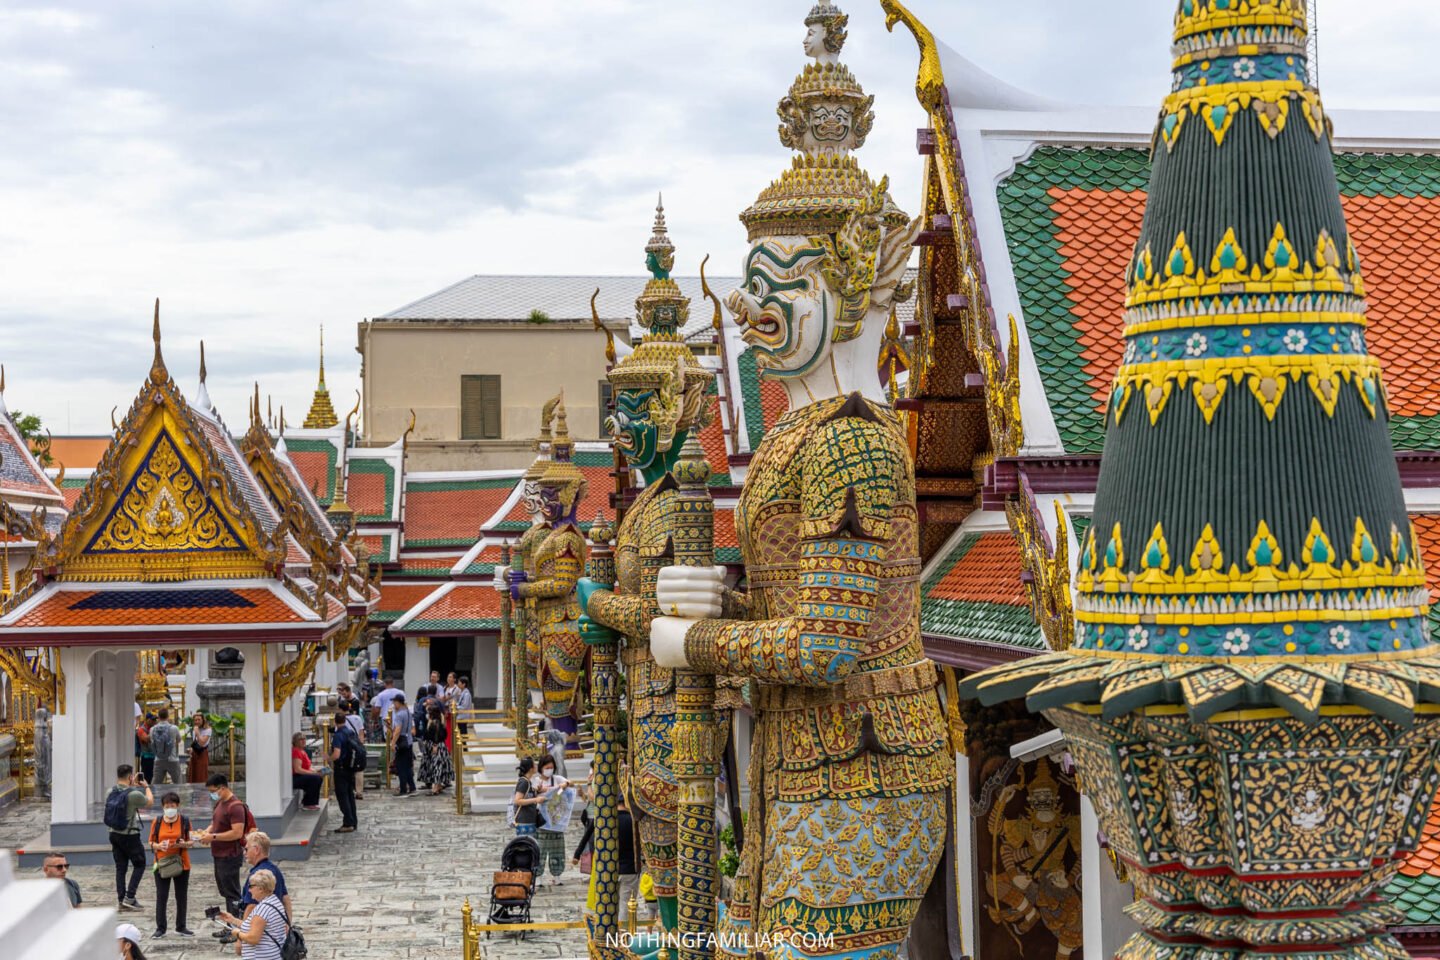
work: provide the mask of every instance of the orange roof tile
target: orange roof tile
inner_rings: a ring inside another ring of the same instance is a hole
[[[304,619],[288,604],[269,590],[261,588],[224,588],[207,587],[194,589],[86,590],[61,590],[37,605],[15,621],[15,628],[74,627],[109,627],[231,624],[236,623],[302,623]]]
[[[1055,214],[1056,236],[1067,274],[1066,285],[1082,347],[1083,367],[1096,409],[1103,410],[1109,393],[1111,380],[1123,357],[1123,306],[1126,295],[1125,279],[1129,260],[1139,236],[1144,210],[1145,192],[1052,188],[1049,192]]]
[[[1411,853],[1401,865],[1399,871],[1404,876],[1414,877],[1433,872],[1440,873],[1440,866],[1436,866],[1440,858],[1440,797],[1437,798],[1430,811],[1420,842],[1415,851]]]
[[[788,410],[788,397],[783,386],[772,379],[761,377],[760,382],[761,408],[765,430],[769,431]]]
[[[57,463],[62,464],[69,470],[93,469],[101,460],[112,439],[111,434],[100,436],[54,436],[52,442],[50,451],[53,458]]]
[[[1432,340],[1434,328],[1433,307],[1440,298],[1440,198],[1419,196],[1344,196],[1342,202],[1354,244],[1360,255],[1367,294],[1369,328],[1366,335],[1369,350],[1382,361],[1391,413],[1403,416],[1433,416],[1440,412],[1440,365],[1434,364],[1432,350],[1415,348]]]
[[[325,500],[329,489],[330,462],[325,452],[298,450],[291,448],[286,451],[295,465],[307,489],[319,493],[319,499]]]
[[[1432,603],[1440,596],[1440,514],[1419,514],[1411,516],[1411,521],[1420,544],[1421,553],[1424,561],[1428,586]]]
[[[977,601],[1029,607],[1029,600],[1021,581],[1022,565],[1017,541],[1008,531],[980,534],[965,555],[929,590],[928,597],[939,600]]]
[[[346,501],[357,515],[387,518],[391,516],[389,506],[386,500],[386,475],[378,473],[351,472],[346,479]]]
[[[500,616],[500,594],[487,584],[460,584],[438,599],[420,606],[410,624],[423,623],[431,629],[442,627],[446,624],[459,625],[479,620],[493,620]]]
[[[418,483],[407,485],[405,509],[405,543],[410,544],[441,543],[462,543],[468,546],[480,537],[480,526],[501,507],[513,487],[513,480],[500,483],[464,482],[444,483]]]
[[[734,507],[722,507],[717,505],[714,512],[714,547],[718,548],[739,546],[735,525]]]
[[[723,425],[720,414],[720,406],[718,397],[711,397],[708,406],[709,421],[700,433],[698,439],[704,451],[714,477],[728,477],[729,473],[728,457]]]
[[[436,589],[438,584],[421,584],[405,582],[382,582],[380,599],[376,612],[402,614],[421,601]]]

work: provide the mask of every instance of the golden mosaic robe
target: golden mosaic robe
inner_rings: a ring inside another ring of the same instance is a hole
[[[952,769],[933,665],[922,653],[919,619],[919,551],[913,468],[895,415],[857,395],[822,401],[791,412],[769,432],[756,453],[737,508],[736,524],[749,582],[749,595],[728,597],[726,619],[699,621],[686,635],[686,655],[697,669],[757,680],[755,737],[750,770],[751,804],[740,873],[722,932],[788,938],[823,930],[836,936],[824,952],[873,951],[866,956],[887,958],[904,938],[943,849]]]
[[[576,685],[588,651],[580,636],[578,622],[581,612],[575,593],[575,584],[584,571],[587,549],[584,536],[574,524],[565,523],[550,530],[534,554],[535,578],[519,585],[518,593],[522,599],[535,601],[534,618],[537,622],[539,647],[537,684],[542,691],[547,717],[570,717],[577,697]]]
[[[522,598],[524,613],[523,630],[526,694],[524,700],[528,710],[529,699],[528,690],[540,690],[540,638],[539,623],[536,613],[536,600]],[[530,526],[520,537],[516,546],[516,568],[522,570],[532,582],[537,577],[536,556],[540,546],[552,530],[547,522]]]

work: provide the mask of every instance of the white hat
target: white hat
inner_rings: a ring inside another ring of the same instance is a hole
[[[139,928],[132,924],[128,923],[122,923],[117,925],[116,932],[117,939],[127,940],[138,945],[142,942],[143,936]]]

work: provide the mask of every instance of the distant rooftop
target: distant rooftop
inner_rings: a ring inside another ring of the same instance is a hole
[[[643,292],[648,276],[556,276],[474,275],[433,294],[372,319],[387,321],[448,321],[509,322],[524,321],[537,309],[554,321],[590,321],[590,299],[598,287],[601,292],[595,306],[602,321],[615,323],[634,320],[636,298]],[[704,329],[709,324],[713,308],[703,297],[699,277],[673,277],[685,295],[691,298],[690,320],[684,331],[687,337]],[[708,279],[713,292],[722,298],[741,281],[735,277],[713,277]]]

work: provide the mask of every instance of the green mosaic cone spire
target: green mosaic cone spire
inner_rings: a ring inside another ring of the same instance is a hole
[[[1145,219],[1128,278],[1124,355],[1108,408],[1106,445],[1091,531],[1083,548],[1078,588],[1076,645],[1081,649],[1194,657],[1359,656],[1412,651],[1429,645],[1423,569],[1393,460],[1381,366],[1367,351],[1363,279],[1339,199],[1327,119],[1306,71],[1304,6],[1297,2],[1185,2],[1177,15],[1173,88],[1160,113]]]
[[[1302,0],[1181,0],[1175,19],[1173,84],[1158,120],[1145,219],[1127,274],[1123,358],[1108,405],[1101,477],[1075,585],[1076,634],[1072,648],[975,675],[961,689],[988,702],[1022,696],[1063,730],[1114,853],[1128,868],[1139,899],[1128,911],[1143,928],[1116,956],[1129,960],[1405,957],[1386,929],[1401,916],[1375,896],[1419,838],[1436,789],[1440,651],[1428,636],[1425,576],[1389,439],[1383,370],[1366,349],[1365,291],[1358,256],[1349,238],[1333,167],[1330,125],[1306,69],[1306,10]]]

